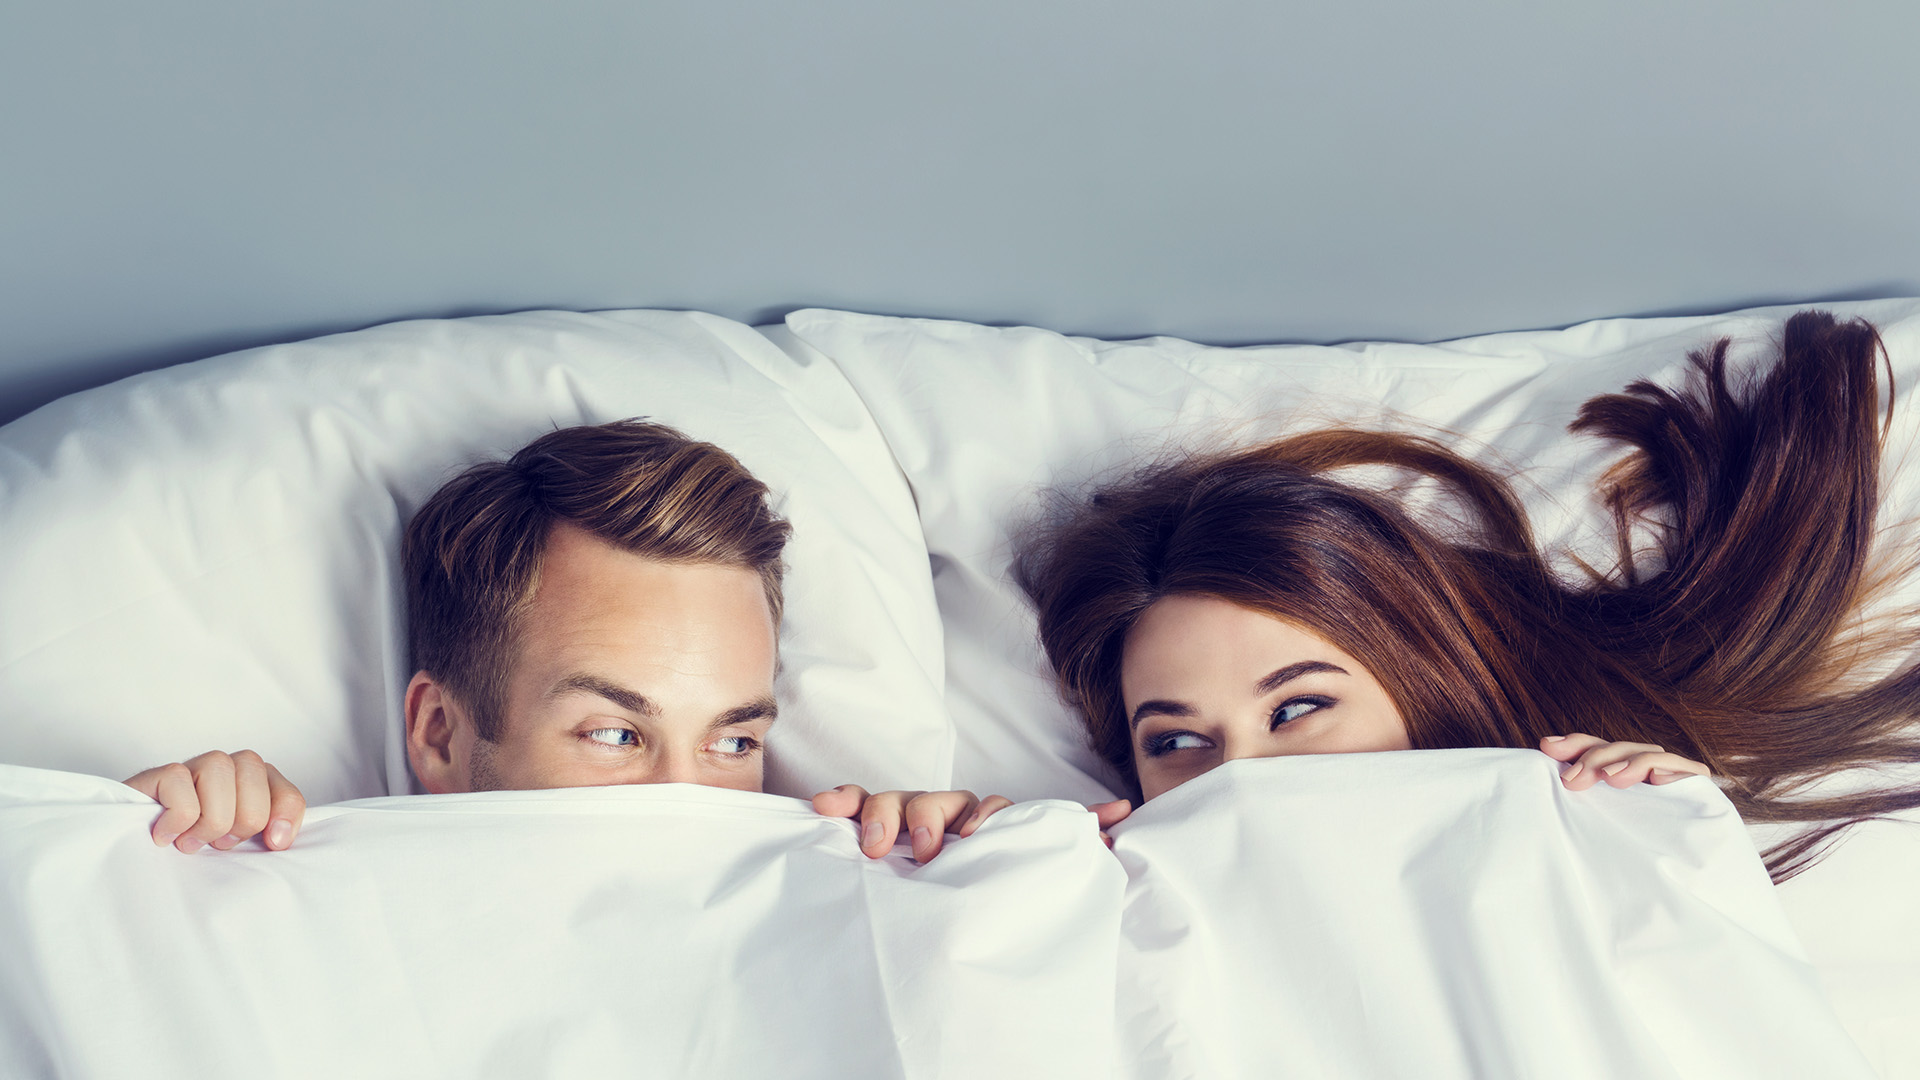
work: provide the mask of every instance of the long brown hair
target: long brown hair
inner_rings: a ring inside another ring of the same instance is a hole
[[[479,736],[493,742],[502,734],[502,698],[517,652],[518,626],[538,587],[547,538],[555,524],[567,522],[620,549],[665,562],[738,566],[758,573],[776,626],[782,617],[782,553],[791,528],[768,506],[769,489],[728,452],[661,424],[630,420],[555,430],[533,441],[509,459],[475,464],[437,490],[407,524],[402,545],[412,663],[431,674],[470,707]]]
[[[1724,339],[1690,355],[1690,382],[1675,391],[1644,381],[1585,403],[1571,429],[1628,444],[1633,452],[1602,481],[1617,540],[1619,569],[1570,584],[1552,570],[1507,482],[1435,441],[1405,434],[1339,429],[1305,433],[1248,449],[1163,462],[1073,503],[1023,538],[1014,574],[1038,608],[1041,639],[1065,694],[1083,713],[1095,749],[1138,790],[1118,674],[1128,629],[1158,599],[1179,594],[1211,595],[1303,625],[1361,660],[1394,698],[1416,748],[1534,746],[1544,735],[1583,731],[1611,740],[1649,742],[1708,764],[1746,820],[1807,826],[1766,853],[1776,881],[1804,869],[1843,827],[1920,804],[1920,789],[1882,786],[1849,794],[1803,794],[1811,783],[1855,767],[1920,760],[1920,667],[1876,679],[1860,676],[1858,616],[1868,595],[1881,448],[1879,369],[1884,350],[1872,325],[1804,311],[1787,322],[1780,358],[1736,392]],[[1438,481],[1467,511],[1461,528],[1441,537],[1388,495],[1333,479],[1332,470],[1381,465]],[[1635,523],[1652,532],[1654,551],[1634,550]],[[1912,634],[1875,641],[1880,649],[1911,647]]]

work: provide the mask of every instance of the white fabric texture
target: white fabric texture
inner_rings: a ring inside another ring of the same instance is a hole
[[[1671,382],[1682,373],[1686,352],[1732,336],[1736,363],[1765,355],[1793,307],[1708,317],[1603,320],[1556,331],[1506,333],[1437,344],[1369,343],[1218,348],[1165,338],[1113,343],[1044,331],[805,309],[787,317],[788,329],[838,364],[870,409],[913,489],[930,555],[945,634],[947,699],[956,725],[955,783],[1019,798],[1061,796],[1090,800],[1112,795],[1112,780],[1092,757],[1077,723],[1053,691],[1030,609],[1008,575],[1016,533],[1050,490],[1075,490],[1174,450],[1219,448],[1337,424],[1412,431],[1432,436],[1519,478],[1518,491],[1542,542],[1606,568],[1612,553],[1593,483],[1620,452],[1597,439],[1572,437],[1565,429],[1583,401],[1645,377]],[[1920,539],[1920,406],[1902,406],[1889,450],[1889,491],[1883,521],[1909,523],[1903,541]],[[1920,300],[1818,305],[1839,315],[1864,315],[1881,327],[1904,398],[1920,379]],[[1920,580],[1887,598],[1890,610],[1920,608]]]
[[[834,367],[797,348],[791,356],[745,325],[697,313],[551,313],[404,323],[182,365],[68,397],[0,430],[0,762],[121,776],[208,750],[257,749],[318,803],[409,791],[398,708],[408,677],[397,554],[403,521],[443,482],[475,460],[502,458],[551,428],[644,415],[725,447],[774,490],[776,508],[793,522],[779,692],[783,716],[770,735],[769,790],[801,796],[846,781],[873,787],[945,788],[953,736],[941,702],[940,630],[912,499],[868,415]]]
[[[1858,1055],[1826,1006],[1730,807],[1709,784],[1565,793],[1545,757],[1526,751],[1437,751],[1235,762],[1160,798],[1117,828],[1114,855],[1103,849],[1090,816],[1072,803],[1027,803],[1005,811],[922,867],[900,853],[874,863],[858,853],[850,826],[788,799],[676,785],[377,799],[315,809],[294,849],[179,854],[147,840],[155,807],[130,789],[92,776],[0,769],[0,1072],[9,1077],[451,1076],[1286,1077],[1531,1080],[1538,1077],[1863,1078]]]
[[[1045,331],[806,309],[788,316],[788,328],[839,366],[867,404],[915,493],[945,630],[946,696],[956,731],[955,784],[1016,797],[1106,798],[1114,782],[1088,749],[1082,729],[1054,692],[1030,608],[1008,576],[1016,532],[1051,490],[1076,490],[1171,450],[1235,445],[1341,422],[1428,434],[1517,477],[1517,488],[1541,540],[1603,568],[1611,566],[1605,515],[1592,497],[1594,482],[1619,450],[1565,431],[1581,402],[1644,377],[1670,383],[1681,375],[1687,352],[1729,335],[1736,367],[1768,355],[1794,305],[1703,317],[1603,320],[1556,331],[1507,333],[1430,345],[1395,343],[1221,348],[1162,338],[1114,343]],[[1920,934],[1907,899],[1920,889],[1920,824],[1904,821],[1858,829],[1825,863],[1779,889],[1847,1023],[1885,1077],[1920,1078]],[[1886,447],[1881,518],[1887,552],[1913,555],[1920,542],[1920,300],[1805,305],[1874,321],[1887,346],[1899,399]],[[1906,620],[1920,612],[1920,577],[1882,595],[1879,613]]]
[[[118,783],[74,774],[0,767],[0,1076],[13,1078],[494,1077],[1110,1077],[1116,924],[1124,876],[1081,807],[1037,802],[1006,811],[923,868],[902,853],[874,862],[858,852],[852,825],[785,798],[679,785],[373,799],[313,810],[294,849],[272,853],[254,843],[209,859],[154,847],[144,834],[154,805]]]
[[[1549,758],[1529,750],[1442,750],[1233,761],[1150,802],[1115,830],[1115,852],[1129,871],[1118,1002],[1121,1059],[1133,1077],[1479,1079],[1493,1077],[1617,1078],[1868,1078],[1873,1075],[1828,1003],[1732,806],[1707,780],[1568,793]]]

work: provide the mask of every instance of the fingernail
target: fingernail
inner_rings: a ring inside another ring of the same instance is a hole
[[[1555,742],[1564,741],[1565,737],[1566,736],[1556,735],[1546,737],[1544,741],[1549,742]]]
[[[925,826],[915,828],[912,832],[912,846],[914,851],[918,853],[924,850],[931,844],[931,831]]]
[[[178,834],[156,833],[153,838],[154,842],[157,846],[167,846],[172,844],[177,838]]]
[[[184,847],[179,848],[183,853],[190,854],[197,852],[204,846],[203,842],[197,839],[189,839]]]
[[[275,849],[285,848],[290,843],[292,831],[292,823],[284,819],[276,819],[270,825],[267,836],[268,847]]]
[[[1561,773],[1563,781],[1569,781],[1576,777],[1581,771],[1582,767],[1579,762],[1574,762]]]
[[[1622,761],[1603,767],[1600,771],[1609,776],[1615,775],[1626,767],[1630,763],[1626,761]]]
[[[879,822],[869,822],[864,827],[860,846],[864,848],[871,848],[879,843],[883,835],[883,828]]]

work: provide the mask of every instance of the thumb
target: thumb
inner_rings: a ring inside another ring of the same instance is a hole
[[[1100,828],[1104,831],[1124,820],[1129,816],[1132,808],[1131,804],[1126,798],[1109,802],[1088,805],[1087,809],[1095,815]]]

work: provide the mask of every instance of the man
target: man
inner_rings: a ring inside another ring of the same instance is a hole
[[[773,688],[781,610],[781,554],[791,529],[767,505],[768,489],[728,453],[659,424],[624,421],[551,431],[503,462],[477,464],[438,490],[408,523],[403,545],[411,656],[416,669],[403,699],[409,760],[422,786],[430,793],[676,782],[760,791],[767,731],[778,713]],[[298,789],[252,751],[210,754],[143,772],[126,781],[164,806],[151,835],[185,852],[229,849],[258,834],[275,851],[293,843],[306,807]],[[1007,800],[977,801],[968,793],[886,793],[872,797],[850,785],[815,797],[821,813],[863,818],[862,849],[875,858],[889,850],[902,826],[910,830],[917,856],[932,858],[947,826],[968,818],[963,834]]]

